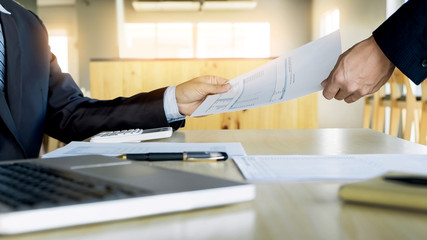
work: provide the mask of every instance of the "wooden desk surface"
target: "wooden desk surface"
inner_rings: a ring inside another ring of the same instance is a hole
[[[427,239],[427,212],[417,212],[342,203],[337,196],[338,187],[344,182],[296,182],[256,183],[257,195],[254,201],[215,208],[98,224],[8,237],[10,239],[118,239],[122,240],[129,239],[329,239]],[[344,154],[371,153],[427,153],[427,147],[416,144],[367,129],[314,129],[312,130],[219,130],[205,131],[189,130],[176,132],[167,142],[241,142],[248,155],[263,154]],[[221,163],[196,163],[168,162],[154,163],[160,166],[212,175],[237,180],[244,180],[231,160]]]

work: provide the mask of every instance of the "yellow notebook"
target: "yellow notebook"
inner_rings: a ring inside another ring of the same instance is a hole
[[[342,200],[355,202],[404,208],[427,210],[427,176],[396,172],[389,172],[379,177],[360,182],[343,185],[339,191],[339,196]]]

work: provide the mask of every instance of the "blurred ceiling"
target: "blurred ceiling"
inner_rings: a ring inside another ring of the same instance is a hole
[[[74,5],[76,2],[76,0],[37,0],[37,6],[52,6],[69,5]]]
[[[132,0],[132,4],[135,10],[140,11],[165,11],[190,10],[235,10],[252,9],[257,6],[257,0]],[[37,0],[37,6],[55,6],[74,5],[77,0]],[[88,3],[91,0],[82,0]]]
[[[257,5],[257,0],[133,0],[132,4],[135,10],[140,11],[180,11],[178,10],[186,11],[191,10],[195,11],[208,10],[239,10],[254,9]]]

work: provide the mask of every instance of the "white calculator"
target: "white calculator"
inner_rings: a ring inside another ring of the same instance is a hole
[[[102,132],[91,137],[90,142],[107,143],[135,142],[139,142],[147,140],[159,139],[163,138],[167,138],[172,136],[173,129],[170,127],[161,127],[163,128],[143,129],[132,129],[116,131],[108,131]]]

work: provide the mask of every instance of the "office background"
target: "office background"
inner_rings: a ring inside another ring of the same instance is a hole
[[[68,46],[66,71],[70,72],[81,87],[85,90],[90,91],[90,73],[89,64],[91,59],[118,59],[120,55],[119,44],[120,27],[125,23],[204,23],[208,22],[219,23],[250,22],[269,23],[269,55],[264,57],[276,57],[315,39],[319,38],[325,30],[324,21],[334,21],[328,18],[337,17],[334,11],[338,10],[338,23],[341,30],[343,51],[370,35],[372,31],[384,21],[388,15],[404,2],[403,0],[256,0],[257,4],[256,8],[249,10],[204,11],[179,11],[145,12],[136,11],[132,6],[132,0],[18,0],[21,4],[37,13],[45,24],[51,36],[66,36]],[[353,128],[362,127],[363,109],[363,100],[350,105],[339,101],[327,101],[318,93],[318,124],[319,128],[336,127],[348,127]],[[144,58],[143,51],[140,58]]]

